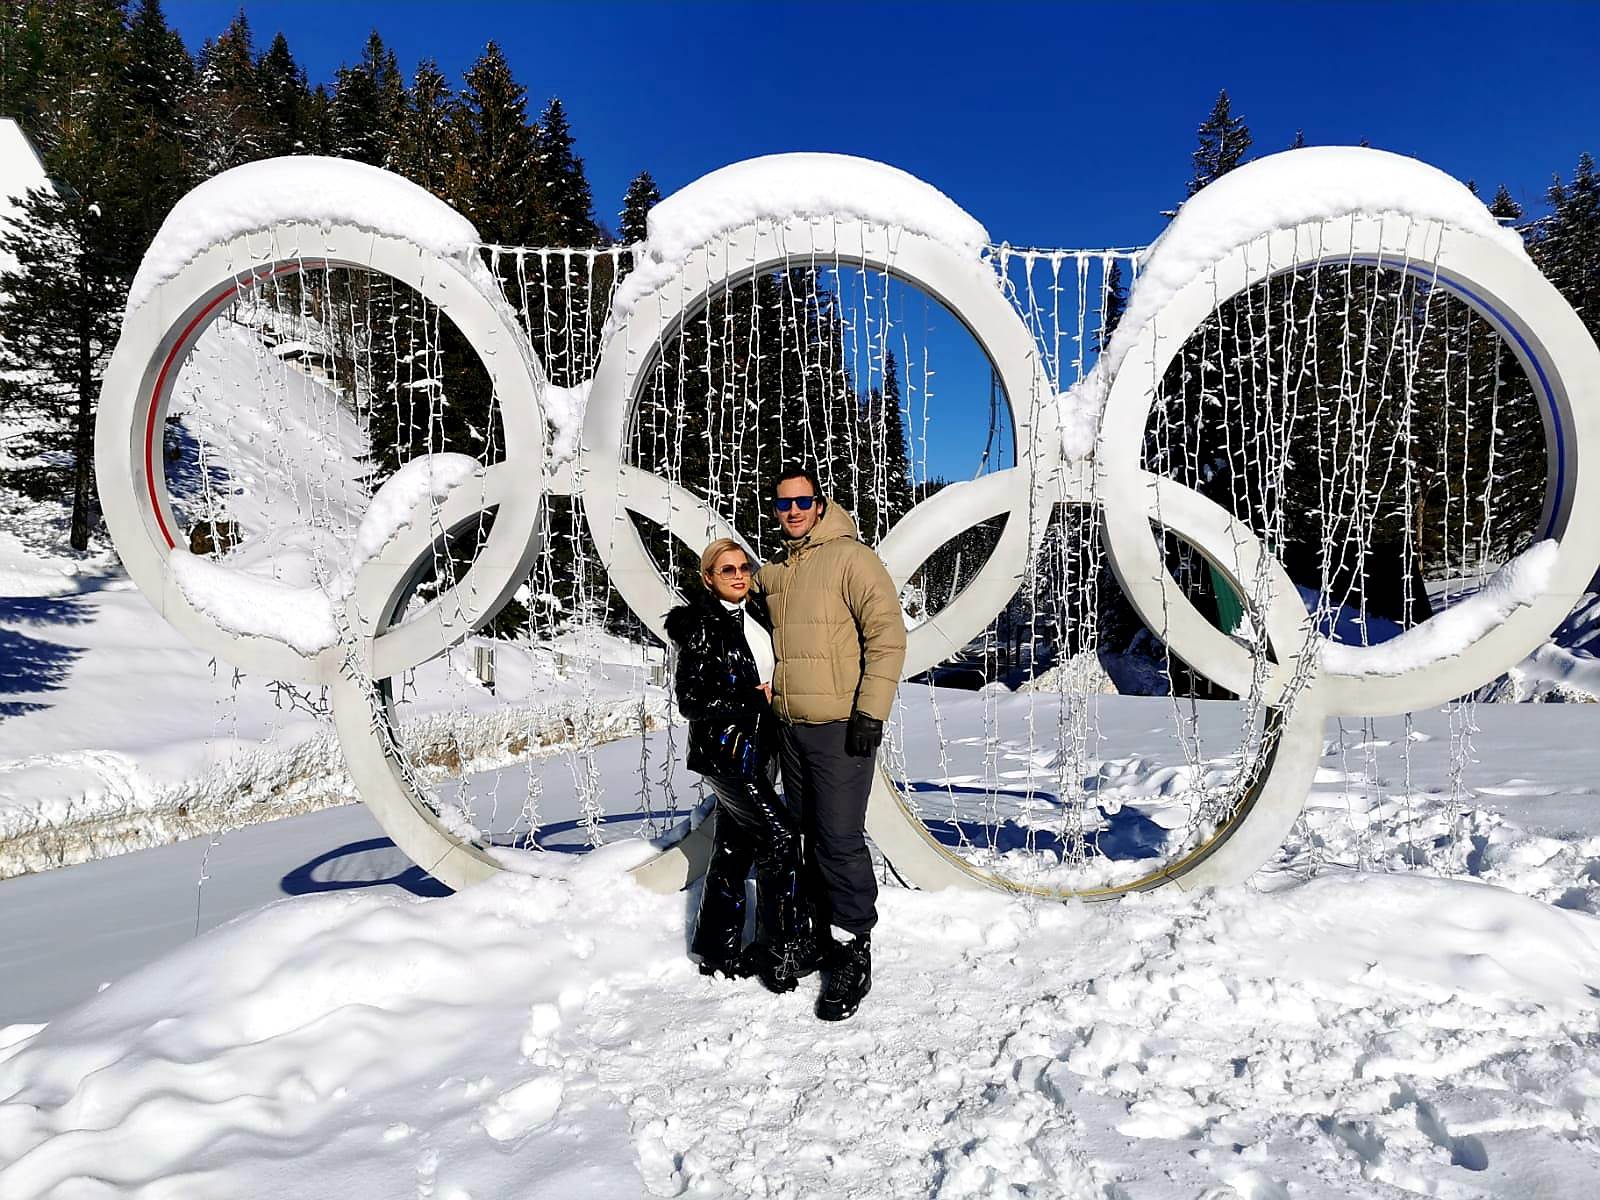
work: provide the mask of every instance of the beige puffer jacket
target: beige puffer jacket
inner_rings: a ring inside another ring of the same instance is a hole
[[[906,634],[902,610],[888,572],[875,553],[859,541],[850,513],[829,501],[819,522],[806,537],[789,543],[783,560],[763,566],[756,577],[770,607],[777,664],[773,682],[773,703],[780,716],[794,723],[813,724],[847,720],[855,708],[886,722],[905,658]]]

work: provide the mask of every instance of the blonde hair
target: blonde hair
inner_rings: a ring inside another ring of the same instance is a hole
[[[749,556],[739,542],[732,538],[723,537],[715,540],[707,546],[700,559],[700,570],[702,582],[709,587],[709,577],[717,559],[730,550],[735,550],[745,555],[747,561],[750,561]]]

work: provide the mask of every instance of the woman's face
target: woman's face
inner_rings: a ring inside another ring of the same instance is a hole
[[[743,550],[731,549],[723,552],[713,563],[708,573],[707,581],[712,590],[720,599],[735,603],[744,600],[750,589],[752,574],[751,565]]]

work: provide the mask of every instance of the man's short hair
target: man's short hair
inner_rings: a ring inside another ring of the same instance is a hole
[[[821,501],[826,502],[822,487],[818,478],[813,470],[802,465],[795,464],[784,468],[773,481],[771,489],[771,498],[776,499],[779,485],[785,481],[802,478],[808,481],[812,489],[812,493]]]

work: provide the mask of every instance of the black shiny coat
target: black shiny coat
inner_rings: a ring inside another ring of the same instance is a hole
[[[749,780],[763,773],[776,744],[776,727],[771,708],[760,691],[757,669],[744,636],[741,613],[730,613],[709,590],[701,590],[666,615],[666,629],[675,647],[675,690],[678,707],[688,721],[688,768],[706,776]],[[751,594],[745,602],[755,619],[770,632],[771,623],[763,596]]]

